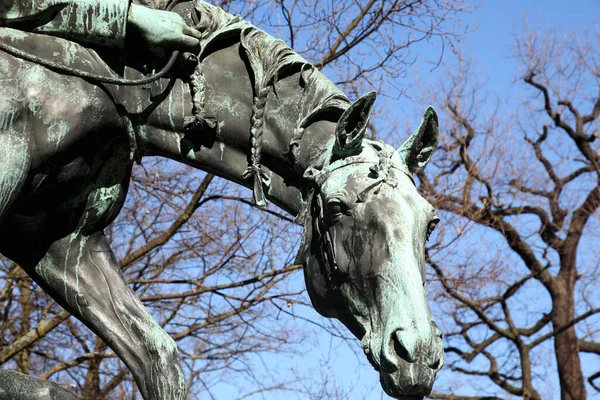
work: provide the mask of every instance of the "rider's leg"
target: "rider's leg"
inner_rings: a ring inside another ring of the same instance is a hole
[[[177,356],[177,346],[171,337],[155,322],[126,282],[106,238],[101,231],[86,235],[76,232],[53,243],[33,271],[27,271],[52,297],[105,341],[127,365],[133,374],[145,400],[184,400],[186,395],[185,379]]]

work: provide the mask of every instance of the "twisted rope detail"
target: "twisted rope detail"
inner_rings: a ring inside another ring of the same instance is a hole
[[[205,92],[206,88],[205,83],[205,78],[203,72],[202,64],[199,61],[191,77],[189,85],[192,97],[192,110],[193,116],[184,118],[184,129],[187,131],[191,131],[206,128],[213,130],[217,128],[217,122],[215,118],[211,117],[207,117],[204,108]]]
[[[251,147],[250,164],[243,175],[244,180],[252,177],[254,181],[253,192],[253,202],[257,205],[262,207],[267,205],[264,189],[268,179],[262,170],[260,162],[262,146],[264,117],[269,89],[268,87],[262,87],[254,98],[253,101],[251,127],[250,136],[251,134]]]

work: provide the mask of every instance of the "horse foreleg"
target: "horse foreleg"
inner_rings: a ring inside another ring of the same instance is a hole
[[[145,400],[183,400],[187,396],[184,376],[178,360],[177,347],[174,341],[155,321],[143,306],[126,282],[107,240],[102,232],[96,232],[90,235],[75,233],[53,243],[47,253],[30,274],[52,297],[106,342],[125,363],[131,371]]]

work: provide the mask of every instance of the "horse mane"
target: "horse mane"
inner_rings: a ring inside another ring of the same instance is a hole
[[[291,164],[296,168],[298,145],[306,127],[320,118],[328,117],[338,119],[351,103],[339,88],[317,69],[287,45],[284,41],[275,38],[241,18],[228,13],[222,9],[200,0],[193,0],[192,4],[200,17],[197,26],[203,33],[201,44],[200,60],[216,48],[223,39],[236,37],[244,51],[253,76],[254,90],[253,110],[251,134],[252,142],[251,164],[248,169],[248,173],[254,173],[256,181],[260,174],[260,149],[264,111],[268,94],[280,77],[298,73],[299,86],[302,90],[299,101],[300,110],[295,130],[292,137],[288,154]],[[196,117],[189,121],[192,125],[205,124],[199,117],[206,118],[203,109],[204,81],[200,62],[191,81]],[[183,0],[138,0],[170,5]]]

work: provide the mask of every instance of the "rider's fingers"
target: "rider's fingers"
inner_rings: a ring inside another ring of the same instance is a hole
[[[184,36],[186,37],[182,38],[181,43],[182,47],[190,48],[191,49],[198,48],[200,44],[199,40],[193,37],[188,36]]]
[[[194,28],[187,25],[184,25],[182,32],[182,33],[186,35],[191,36],[197,39],[202,39],[202,32]]]

